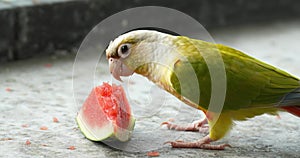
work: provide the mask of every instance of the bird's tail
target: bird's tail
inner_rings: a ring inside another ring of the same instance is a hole
[[[279,105],[279,108],[283,109],[288,112],[297,116],[300,117],[300,88],[298,88],[293,91],[287,94],[282,100]]]
[[[284,107],[280,107],[283,109],[288,112],[297,116],[300,117],[300,106],[286,106]]]

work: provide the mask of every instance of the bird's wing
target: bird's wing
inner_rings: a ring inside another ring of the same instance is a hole
[[[224,63],[226,74],[227,86],[226,97],[224,105],[224,110],[236,110],[250,108],[266,107],[267,108],[278,104],[285,95],[295,89],[300,87],[299,80],[285,72],[249,56],[239,51],[223,45],[215,44],[210,43],[198,40],[193,40],[186,37],[179,37],[176,45],[179,51],[188,60],[179,60],[174,65],[174,72],[171,76],[171,82],[174,89],[180,94],[194,102],[198,103],[203,108],[207,109],[211,98],[211,87],[212,81],[209,69],[207,63],[210,64],[210,68],[218,65],[220,61],[216,61],[216,52],[220,52]],[[191,70],[197,75],[198,83],[190,80]],[[194,96],[198,89],[200,96]],[[190,69],[191,65],[193,69]],[[184,95],[182,92],[184,89]]]
[[[234,109],[257,107],[268,107],[273,106],[278,104],[285,95],[300,87],[299,79],[281,70],[274,67],[249,56],[248,56],[241,52],[223,45],[217,45],[219,50],[222,55],[226,68],[227,78],[227,95],[225,104]]]

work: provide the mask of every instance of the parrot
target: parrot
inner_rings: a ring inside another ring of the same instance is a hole
[[[180,141],[171,141],[165,142],[175,148],[196,148],[212,150],[223,150],[227,147],[232,147],[228,144],[219,144],[211,143],[222,139],[232,128],[235,121],[244,121],[259,115],[265,114],[276,115],[281,111],[288,112],[296,116],[300,117],[300,82],[298,78],[286,72],[250,56],[238,50],[225,45],[208,42],[203,40],[195,39],[159,29],[137,29],[126,32],[120,35],[111,41],[105,50],[110,72],[115,79],[122,81],[121,77],[131,76],[135,73],[143,76],[184,103],[196,109],[204,112],[206,118],[188,126],[173,124],[171,121],[163,122],[169,129],[185,131],[197,131],[205,125],[209,126],[208,130],[208,135],[198,140],[190,142]],[[224,101],[221,110],[209,110],[212,94],[213,80],[211,71],[218,71],[223,64],[224,77],[226,80],[225,85]],[[217,53],[221,60],[217,60]]]

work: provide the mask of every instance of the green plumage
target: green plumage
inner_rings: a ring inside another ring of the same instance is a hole
[[[207,63],[209,62],[212,67],[218,64],[221,64],[216,61],[216,53],[220,52],[224,63],[227,82],[227,88],[225,101],[223,111],[232,111],[253,108],[272,108],[281,101],[284,96],[295,89],[300,87],[299,80],[285,72],[267,64],[257,60],[239,51],[220,44],[214,44],[202,41],[179,36],[174,41],[175,46],[176,44],[177,49],[182,56],[186,57],[187,61],[179,60],[174,66],[174,72],[171,77],[172,86],[176,91],[197,104],[198,98],[192,95],[200,88],[200,100],[199,105],[205,109],[208,109],[211,96],[211,79]],[[199,87],[196,87],[194,83],[189,82],[189,78],[187,70],[191,65],[198,78],[198,83]],[[186,80],[180,84],[179,84],[179,81]],[[184,88],[185,94],[181,93]]]

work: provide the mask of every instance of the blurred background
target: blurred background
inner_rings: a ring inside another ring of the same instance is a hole
[[[54,157],[146,157],[146,152],[133,153],[116,150],[102,143],[94,143],[85,139],[78,129],[75,119],[78,107],[74,94],[73,79],[78,79],[87,72],[95,73],[82,66],[74,76],[73,71],[74,61],[80,45],[91,30],[100,22],[111,15],[130,8],[142,6],[161,6],[176,9],[194,18],[206,28],[215,42],[231,46],[259,59],[271,64],[299,77],[300,73],[300,46],[300,0],[225,0],[221,1],[213,0],[76,0],[0,0],[0,157]],[[283,113],[278,117],[265,115],[257,117],[246,122],[238,122],[232,133],[220,142],[229,143],[234,147],[224,151],[183,150],[174,150],[167,146],[159,145],[158,149],[150,148],[159,151],[162,157],[288,157],[300,157],[300,148],[299,135],[300,125],[299,118],[289,114]],[[155,105],[160,105],[159,95],[168,95],[151,84],[145,79],[137,78],[131,82],[128,90],[132,91],[131,96],[136,104],[143,104],[152,99],[156,99]],[[172,97],[167,96],[169,106],[161,109],[163,115],[167,118],[174,116],[180,110],[186,111],[176,120],[185,123],[189,123],[198,118],[191,118],[190,109],[186,106],[179,106],[180,102]],[[153,129],[157,129],[156,134],[147,135],[142,139],[149,140],[161,140],[160,136],[170,134],[159,126],[160,118],[151,113],[145,122],[141,119],[137,126],[143,126]],[[104,58],[103,65],[99,64],[95,70],[97,74],[104,74],[96,77],[109,81],[111,77],[107,71],[107,64]],[[181,133],[182,139],[187,140],[193,140],[201,138],[204,134],[194,133]],[[78,89],[82,88],[89,91],[90,87],[86,87],[88,80],[76,85]],[[156,96],[149,96],[150,92],[158,92]],[[88,61],[82,61],[82,65],[92,64]],[[127,26],[126,19],[119,24]],[[99,50],[107,45],[99,45]],[[82,102],[86,94],[82,94]],[[203,115],[199,112],[199,119]]]
[[[0,61],[8,61],[28,58],[36,55],[47,54],[52,54],[56,51],[62,51],[73,52],[77,50],[79,45],[87,34],[97,23],[111,15],[120,11],[134,7],[149,5],[153,5],[169,7],[183,12],[191,16],[200,22],[206,29],[221,28],[225,26],[243,25],[259,23],[265,23],[277,20],[298,19],[300,15],[300,2],[297,0],[258,0],[251,1],[243,0],[226,0],[222,1],[212,0],[167,0],[163,1],[157,0],[124,0],[120,1],[116,0],[26,0],[0,0]]]

